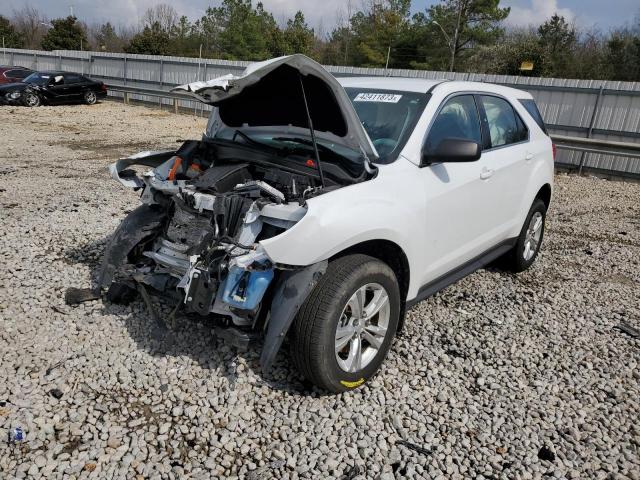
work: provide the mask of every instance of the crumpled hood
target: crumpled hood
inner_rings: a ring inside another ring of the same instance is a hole
[[[296,54],[250,64],[240,76],[229,74],[207,81],[201,81],[174,87],[173,92],[186,93],[203,102],[218,107],[212,115],[218,115],[221,122],[230,127],[280,127],[308,129],[308,125],[300,81],[302,79],[314,128],[318,137],[327,139],[364,153],[371,160],[375,160],[378,155],[359,118],[345,90],[331,74],[318,63],[302,54]]]

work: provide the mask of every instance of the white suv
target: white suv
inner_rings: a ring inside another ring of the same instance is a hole
[[[209,318],[220,335],[240,348],[255,340],[263,340],[261,362],[264,369],[270,368],[285,337],[289,337],[293,360],[300,372],[319,387],[336,392],[359,386],[376,373],[402,325],[406,309],[498,258],[510,269],[521,272],[532,264],[540,250],[553,182],[553,146],[530,93],[485,83],[398,78],[335,78],[320,65],[300,54],[249,65],[244,73],[176,88],[214,106],[204,138],[184,143],[176,152],[143,152],[109,166],[113,177],[128,186],[142,190],[142,204],[122,222],[106,249],[99,283],[111,301],[124,302],[136,288],[151,308],[148,291],[173,300],[176,310]],[[135,164],[153,167],[141,177],[128,167]]]

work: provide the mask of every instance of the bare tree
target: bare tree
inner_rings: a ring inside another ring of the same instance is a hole
[[[34,7],[29,4],[25,4],[21,9],[17,10],[14,9],[12,21],[16,28],[23,36],[26,48],[35,49],[40,48],[41,41],[48,29],[47,25],[50,21]]]
[[[177,25],[179,19],[179,15],[173,6],[163,3],[147,9],[143,16],[141,21],[143,26],[150,26],[157,22],[162,29],[168,32]]]
[[[316,38],[322,41],[324,41],[326,36],[326,32],[324,26],[324,22],[322,17],[321,16],[317,23],[316,30],[315,28],[316,35],[315,33]]]
[[[118,27],[118,37],[120,38],[124,45],[129,44],[131,40],[136,34],[140,33],[141,29],[137,27],[120,24]]]

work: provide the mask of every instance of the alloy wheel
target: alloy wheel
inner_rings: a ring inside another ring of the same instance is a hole
[[[28,94],[27,93],[26,100],[27,106],[31,107],[35,107],[39,105],[40,101],[37,95],[32,93]]]
[[[539,247],[542,233],[543,219],[543,214],[537,210],[531,218],[526,232],[523,253],[523,258],[527,261],[531,260],[536,253]]]
[[[342,370],[348,372],[356,372],[367,366],[375,357],[381,348],[387,334],[390,317],[390,307],[389,296],[384,287],[377,283],[369,283],[357,289],[344,307],[336,329],[335,340],[335,352],[337,363]]]

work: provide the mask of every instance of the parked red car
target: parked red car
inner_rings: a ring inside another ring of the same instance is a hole
[[[0,66],[0,84],[4,84],[21,82],[23,80],[33,72],[32,70],[24,67],[14,66]]]

